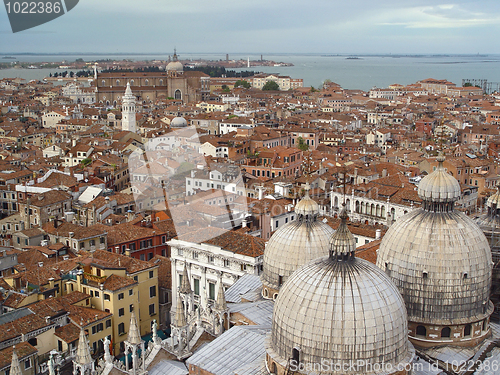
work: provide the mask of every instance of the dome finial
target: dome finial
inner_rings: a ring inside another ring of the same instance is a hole
[[[341,211],[340,216],[341,222],[338,228],[331,238],[330,243],[330,259],[337,261],[342,261],[353,260],[355,257],[356,241],[354,237],[350,231],[347,225],[347,219],[348,217],[346,209],[346,205],[347,204],[343,203],[343,207]]]

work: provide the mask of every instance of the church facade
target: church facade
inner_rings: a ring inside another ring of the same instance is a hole
[[[175,53],[173,59],[167,66],[165,71],[155,72],[120,72],[96,73],[94,78],[96,87],[96,102],[115,106],[121,102],[128,82],[139,103],[146,104],[153,103],[161,97],[181,100],[183,104],[204,100],[206,100],[210,91],[210,77],[202,72],[194,71],[184,72],[182,64],[178,60]]]

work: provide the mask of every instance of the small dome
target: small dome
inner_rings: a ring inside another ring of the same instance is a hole
[[[444,159],[443,155],[437,158],[438,164],[437,169],[421,180],[418,186],[418,194],[421,199],[425,201],[436,202],[453,202],[459,199],[461,195],[461,190],[458,181],[446,171],[443,165]]]
[[[183,66],[181,62],[177,61],[173,61],[169,63],[168,63],[166,67],[167,72],[168,71],[183,72]]]
[[[166,67],[166,71],[181,72],[183,72],[183,67],[182,63],[178,61],[178,57],[175,50],[174,49],[174,53],[172,61],[168,63]]]
[[[188,125],[187,120],[182,117],[178,116],[171,120],[170,127],[173,128],[178,128],[187,127]]]
[[[306,192],[304,197],[296,204],[295,211],[298,215],[318,215],[319,213],[319,206],[314,200],[310,198],[309,193],[310,187],[309,183],[306,183],[305,190]]]

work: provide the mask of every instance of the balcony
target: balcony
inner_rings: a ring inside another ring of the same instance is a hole
[[[87,273],[83,273],[83,277],[86,284],[90,285],[94,284],[95,285],[99,285],[105,282],[107,278],[104,276],[98,276],[91,274]]]

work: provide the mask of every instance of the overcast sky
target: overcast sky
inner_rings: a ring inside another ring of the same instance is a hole
[[[394,53],[460,53],[500,53],[500,0],[465,1],[415,0],[306,0],[302,1],[288,0],[177,0],[80,0],[77,6],[67,14],[46,24],[14,34],[10,28],[5,8],[0,9],[0,52],[71,52],[146,53],[150,52],[169,53],[176,47],[179,53]]]

